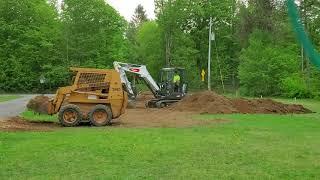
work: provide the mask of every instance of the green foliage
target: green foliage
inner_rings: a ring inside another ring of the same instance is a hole
[[[124,19],[110,6],[106,4],[104,0],[83,1],[79,0],[65,0],[60,15],[56,10],[54,1],[38,0],[27,0],[15,1],[5,0],[0,2],[0,83],[0,91],[9,92],[41,92],[53,90],[68,83],[69,71],[69,66],[79,66],[101,68],[111,68],[113,61],[128,57],[127,50],[127,43],[123,35],[125,31],[126,23]],[[46,78],[46,83],[42,86],[39,81],[42,76]]]
[[[143,6],[140,3],[136,8],[133,16],[131,20],[128,25],[126,32],[126,37],[128,41],[128,45],[129,47],[128,49],[129,53],[129,57],[128,61],[132,63],[134,63],[141,64],[142,62],[138,62],[142,60],[141,53],[137,52],[139,48],[143,42],[137,42],[138,34],[139,29],[144,25],[144,23],[148,22],[149,20],[147,16]],[[159,35],[155,32],[156,34],[152,35],[156,38],[159,38]],[[141,35],[141,31],[139,36],[147,35],[149,34],[143,34]],[[146,60],[143,60],[143,64],[144,63],[146,63]],[[155,56],[159,54],[154,54]],[[150,63],[152,62],[151,60]],[[155,64],[157,63],[152,63]]]
[[[19,91],[35,91],[39,86],[39,77],[42,72],[42,66],[48,62],[54,61],[57,57],[55,55],[55,44],[57,39],[58,29],[57,12],[44,0],[30,0],[13,1],[5,0],[0,2],[0,51],[0,71],[2,72],[0,76],[0,91],[14,92]]]
[[[145,64],[148,68],[153,77],[157,77],[159,74],[159,70],[161,66],[162,68],[164,64],[161,60],[160,53],[161,55],[161,47],[160,30],[156,22],[152,21],[149,21],[144,23],[138,28],[136,38],[136,42],[137,44],[135,48],[136,52],[136,57],[137,59],[135,63]]]
[[[293,97],[300,98],[308,98],[312,97],[312,93],[309,91],[306,83],[304,79],[298,74],[294,74],[289,77],[284,78],[282,81],[282,88],[283,94],[287,97],[288,97],[295,98]]]
[[[234,40],[234,31],[233,26],[235,25],[234,16],[236,10],[235,6],[237,1],[211,1],[205,2],[200,0],[192,1],[185,1],[181,0],[173,1],[156,0],[157,21],[161,29],[162,49],[161,59],[166,62],[166,66],[181,66],[186,68],[189,76],[190,86],[192,88],[198,88],[202,85],[204,85],[201,81],[200,74],[202,69],[207,69],[208,41],[208,26],[210,17],[214,17],[214,31],[216,35],[217,47],[213,46],[212,60],[212,81],[217,89],[220,85],[220,69],[223,74],[225,80],[233,81],[233,73],[237,68],[237,61],[236,54],[239,49],[237,44]]]
[[[65,0],[64,3],[65,3],[62,15],[63,33],[65,37],[63,43],[65,48],[63,50],[64,56],[67,64],[75,66],[96,67],[103,67],[105,68],[112,65],[112,62],[126,57],[124,34],[126,24],[124,20],[113,8],[102,0],[85,1],[77,0]]]
[[[214,90],[221,90],[223,82],[228,91],[235,91],[239,88],[247,95],[255,95],[308,96],[310,91],[315,97],[319,92],[320,86],[319,71],[310,65],[308,60],[299,48],[288,20],[286,5],[284,1],[268,0],[252,0],[245,2],[233,0],[228,1],[200,0],[189,1],[183,0],[155,0],[157,18],[153,21],[149,20],[142,5],[137,7],[130,23],[126,22],[119,13],[103,0],[84,1],[80,0],[64,0],[59,13],[56,8],[58,0],[23,0],[17,1],[1,0],[0,8],[0,92],[53,92],[57,87],[66,85],[70,80],[69,67],[73,66],[103,68],[112,68],[112,61],[124,61],[140,64],[146,64],[152,75],[157,78],[159,69],[166,66],[178,66],[186,68],[190,89],[200,89],[206,87],[206,83],[200,82],[200,74],[202,69],[207,70],[208,48],[208,26],[210,17],[213,17],[215,38],[212,44],[212,58],[211,77]],[[319,2],[314,0],[306,0],[299,4],[303,23],[318,50],[320,46],[319,11]],[[39,78],[45,76],[46,82],[40,85]],[[296,74],[301,74],[300,80]]]
[[[246,95],[258,96],[263,95],[280,95],[281,89],[281,84],[283,79],[290,76],[294,73],[298,71],[298,63],[297,57],[295,54],[296,47],[287,47],[276,45],[273,42],[271,36],[267,33],[259,31],[255,31],[251,36],[249,43],[249,47],[243,50],[240,57],[241,61],[239,68],[239,76],[241,87],[242,92]]]

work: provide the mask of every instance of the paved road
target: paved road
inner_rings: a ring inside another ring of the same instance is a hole
[[[25,110],[26,106],[26,105],[30,99],[36,96],[37,95],[20,95],[23,97],[13,100],[4,102],[0,102],[0,119],[4,119],[6,118],[18,116],[19,114]]]

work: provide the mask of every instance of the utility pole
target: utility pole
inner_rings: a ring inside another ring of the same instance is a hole
[[[208,58],[208,90],[211,91],[211,48],[212,32],[212,27],[213,23],[212,21],[212,17],[210,17],[209,30],[209,43]]]

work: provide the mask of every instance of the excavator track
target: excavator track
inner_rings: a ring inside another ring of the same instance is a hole
[[[146,107],[149,108],[164,108],[171,105],[172,104],[177,102],[180,100],[164,99],[153,99],[151,100],[146,103]]]

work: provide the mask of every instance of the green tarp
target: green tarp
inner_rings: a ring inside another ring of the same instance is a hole
[[[315,48],[312,42],[309,38],[307,34],[304,29],[304,27],[301,21],[299,16],[298,9],[295,3],[295,0],[288,0],[287,2],[289,15],[295,31],[297,35],[299,41],[302,45],[305,50],[306,55],[309,57],[310,61],[320,69],[320,55]]]

